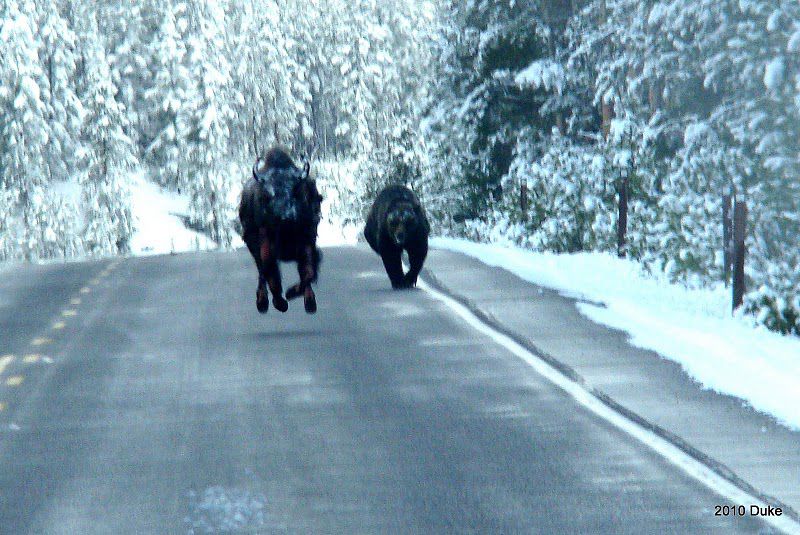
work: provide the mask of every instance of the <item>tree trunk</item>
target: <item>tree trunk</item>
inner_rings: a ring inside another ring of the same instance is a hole
[[[734,253],[734,261],[732,307],[734,310],[743,304],[743,297],[746,291],[745,284],[745,275],[744,270],[746,249],[745,244],[747,209],[746,203],[737,201],[734,206],[733,227]]]
[[[628,190],[629,182],[627,176],[618,183],[618,199],[619,197],[618,212],[617,239],[617,251],[618,257],[623,258],[626,256],[627,248],[626,240],[628,217]]]
[[[556,124],[559,131],[562,136],[566,135],[566,126],[563,114],[562,112],[557,112],[556,115]]]
[[[528,218],[528,210],[529,206],[528,195],[528,187],[526,183],[522,183],[520,189],[520,207],[522,215],[522,220],[527,222]]]
[[[611,122],[614,117],[614,106],[613,102],[606,102],[604,98],[601,105],[602,125],[602,130],[604,138],[607,139],[609,135],[610,131]]]
[[[727,194],[723,196],[723,212],[722,216],[723,230],[723,278],[726,288],[730,282],[732,258],[731,257],[731,251],[732,245],[731,241],[732,221],[732,199],[731,195]]]
[[[648,91],[648,100],[651,114],[655,114],[661,107],[662,103],[663,83],[661,79],[656,79],[650,83]]]

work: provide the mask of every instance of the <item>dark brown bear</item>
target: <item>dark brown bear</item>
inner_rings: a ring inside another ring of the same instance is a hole
[[[364,231],[366,239],[373,250],[381,256],[388,276],[394,289],[410,288],[416,285],[417,279],[427,254],[428,248],[429,224],[419,201],[415,194],[405,186],[393,185],[386,187],[379,193],[370,210]],[[407,251],[411,269],[404,276],[401,259],[403,250]]]

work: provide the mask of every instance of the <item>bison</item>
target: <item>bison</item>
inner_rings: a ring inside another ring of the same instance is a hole
[[[317,279],[321,253],[316,245],[318,225],[320,221],[322,197],[317,189],[315,181],[310,178],[308,163],[302,170],[296,166],[286,150],[279,148],[272,148],[256,160],[251,176],[243,188],[239,210],[243,239],[255,261],[258,271],[258,283],[256,295],[256,303],[259,313],[266,313],[269,307],[265,284],[271,293],[273,306],[282,313],[288,311],[288,301],[303,295],[305,312],[312,314],[317,310],[315,294],[311,286]],[[300,280],[286,291],[285,299],[282,293],[282,284],[278,261],[296,262]]]

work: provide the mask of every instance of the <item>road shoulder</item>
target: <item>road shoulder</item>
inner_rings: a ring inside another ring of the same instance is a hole
[[[525,281],[502,269],[487,266],[479,261],[458,253],[434,249],[429,256],[423,278],[433,286],[445,292],[467,306],[482,319],[518,342],[580,384],[606,404],[667,439],[744,490],[771,504],[779,506],[796,519],[800,504],[800,447],[800,433],[791,432],[769,417],[744,406],[742,400],[703,389],[686,375],[677,364],[662,358],[655,353],[630,346],[624,333],[594,323],[580,314],[576,307],[578,301]]]

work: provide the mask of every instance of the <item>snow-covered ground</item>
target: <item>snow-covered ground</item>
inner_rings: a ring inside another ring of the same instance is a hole
[[[321,247],[326,247],[352,245],[356,244],[358,240],[358,236],[361,230],[360,228],[352,225],[343,225],[337,218],[326,215],[325,202],[323,205],[323,218],[318,228],[318,245]]]
[[[577,303],[580,312],[594,321],[628,332],[631,345],[652,350],[680,364],[687,373],[706,388],[741,398],[757,410],[771,415],[789,428],[800,430],[800,338],[783,336],[752,325],[747,319],[732,316],[730,312],[730,291],[721,286],[715,289],[695,290],[672,284],[662,277],[644,274],[636,263],[600,253],[558,254],[534,252],[504,245],[482,244],[452,238],[434,238],[431,246],[464,253],[492,266],[501,267],[533,283],[558,290],[563,294],[603,303],[606,307],[583,303]]]
[[[189,197],[166,190],[147,180],[144,173],[139,172],[131,175],[130,187],[131,203],[135,229],[131,242],[132,255],[150,255],[212,249],[217,247],[213,241],[203,234],[194,231],[186,227],[180,217],[189,215]]]
[[[342,218],[333,208],[341,204],[339,188],[344,187],[354,188],[353,180],[353,162],[330,162],[323,161],[315,163],[313,176],[317,177],[318,186],[324,198],[322,206],[322,218],[318,230],[318,244],[322,247],[348,245],[356,245],[361,228],[355,225],[347,225],[343,223]]]

